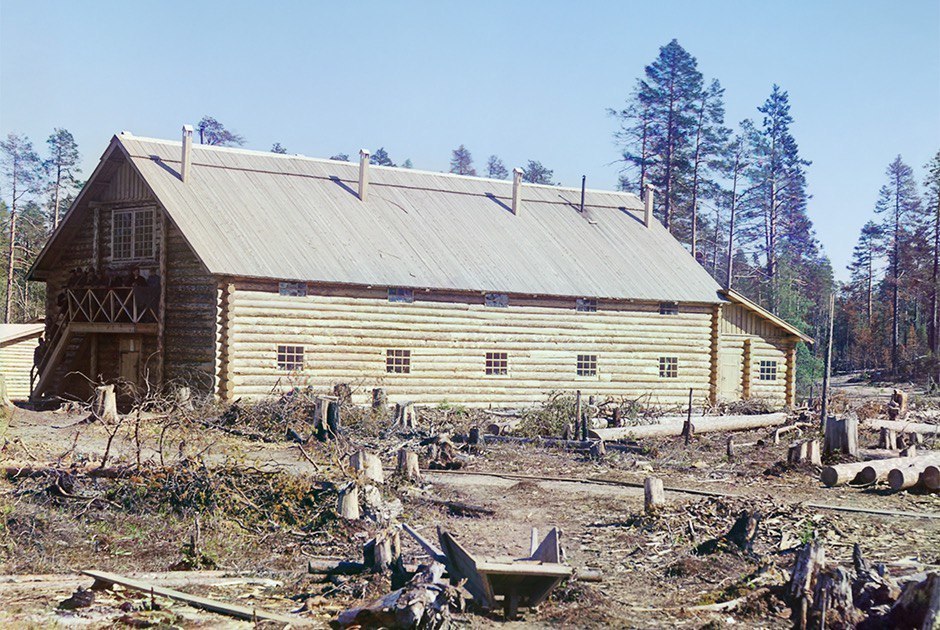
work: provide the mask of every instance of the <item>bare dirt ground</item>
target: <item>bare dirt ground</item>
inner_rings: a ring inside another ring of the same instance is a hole
[[[417,436],[386,431],[387,421],[349,421],[341,444],[309,442],[302,448],[281,436],[284,425],[304,429],[301,421],[284,414],[269,426],[235,424],[225,431],[160,413],[127,418],[108,446],[112,429],[99,423],[80,423],[84,415],[16,409],[0,436],[2,466],[99,464],[108,450],[108,466],[142,464],[133,475],[120,479],[41,475],[0,481],[0,626],[165,627],[248,627],[252,624],[130,591],[98,592],[92,605],[69,611],[57,606],[77,589],[93,581],[77,573],[86,568],[139,576],[180,590],[286,614],[317,626],[326,626],[342,608],[384,595],[391,587],[384,576],[322,578],[305,572],[308,559],[327,556],[357,559],[375,527],[367,521],[348,523],[335,518],[335,485],[344,479],[338,463],[361,445],[380,454],[386,467],[404,443],[425,454]],[[849,563],[853,544],[859,543],[870,562],[885,562],[892,574],[912,573],[940,565],[940,496],[910,492],[891,494],[880,488],[824,488],[813,468],[785,466],[788,439],[775,446],[767,429],[735,433],[736,443],[761,442],[729,461],[725,454],[725,434],[702,434],[686,447],[681,438],[643,440],[644,453],[609,453],[602,461],[591,460],[586,453],[518,444],[488,444],[480,454],[468,454],[460,471],[426,471],[423,484],[413,485],[391,477],[381,491],[386,499],[402,501],[400,519],[432,538],[438,524],[450,531],[469,549],[488,555],[526,556],[531,528],[561,527],[566,560],[577,569],[600,569],[602,582],[569,581],[537,610],[524,610],[521,620],[506,623],[498,612],[470,612],[457,617],[473,627],[715,627],[735,622],[751,627],[790,627],[789,610],[769,594],[735,611],[713,612],[691,608],[726,601],[765,586],[784,583],[796,548],[814,538],[824,542],[830,560]],[[708,548],[707,543],[726,533],[741,512],[757,510],[762,518],[752,552]],[[432,435],[442,431],[458,432],[488,416],[458,409],[419,411],[418,425]],[[877,409],[891,389],[839,383],[838,411]],[[643,515],[643,478],[659,476],[667,487],[665,510],[655,518]],[[492,510],[492,516],[455,515],[435,501],[454,500]],[[936,422],[936,401],[917,396],[919,421]],[[402,540],[405,558],[421,560],[421,550],[406,535]],[[878,436],[864,431],[862,446],[874,446]]]

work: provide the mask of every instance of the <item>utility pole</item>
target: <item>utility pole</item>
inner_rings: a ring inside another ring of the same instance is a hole
[[[829,392],[830,386],[832,349],[834,321],[834,293],[830,294],[829,309],[829,314],[828,333],[824,371],[822,389],[822,394],[820,418],[820,425],[825,429],[828,413]]]

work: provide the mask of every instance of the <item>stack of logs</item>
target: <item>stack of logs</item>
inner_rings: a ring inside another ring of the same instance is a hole
[[[911,448],[906,456],[885,459],[828,466],[823,468],[820,476],[821,482],[830,487],[849,484],[866,486],[886,481],[893,492],[913,488],[934,492],[940,489],[940,454],[930,453],[918,456]]]

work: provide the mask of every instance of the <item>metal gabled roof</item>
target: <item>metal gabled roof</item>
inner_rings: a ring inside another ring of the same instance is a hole
[[[370,188],[365,203],[358,198],[358,164],[203,145],[193,146],[192,168],[184,184],[178,176],[182,143],[120,135],[116,140],[211,274],[334,283],[516,293],[520,294],[717,303],[719,286],[657,220],[648,228],[642,224],[642,201],[628,193],[587,190],[584,213],[579,212],[580,189],[524,184],[519,215],[510,213],[512,182],[370,165]]]

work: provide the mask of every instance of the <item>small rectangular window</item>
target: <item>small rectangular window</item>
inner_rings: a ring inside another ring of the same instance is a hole
[[[678,303],[674,302],[661,302],[659,307],[659,311],[661,315],[677,315],[679,311]]]
[[[410,374],[410,350],[404,349],[388,349],[386,352],[386,373],[397,373]]]
[[[579,355],[577,357],[577,376],[597,376],[597,355]]]
[[[395,303],[414,303],[414,296],[413,289],[398,287],[388,287],[388,301]]]
[[[678,361],[677,357],[659,357],[659,376],[662,378],[678,378]]]
[[[277,361],[278,369],[288,371],[302,370],[304,365],[304,347],[291,345],[277,345]]]
[[[580,312],[597,312],[597,300],[593,298],[576,298],[576,310]]]
[[[761,360],[759,368],[759,380],[766,381],[773,381],[777,379],[777,361],[769,360]]]
[[[303,297],[307,295],[307,284],[303,282],[279,282],[279,295],[286,296]]]
[[[114,210],[112,214],[112,259],[116,261],[152,258],[154,256],[155,242],[154,221],[153,208],[141,209]]]
[[[504,352],[487,352],[485,359],[485,375],[508,375],[508,354]]]
[[[509,301],[508,294],[502,293],[487,293],[485,296],[485,306],[490,307],[498,307],[496,308],[508,307]]]

